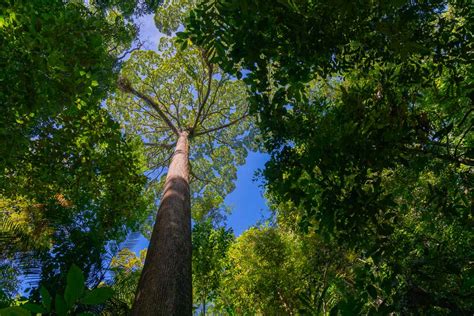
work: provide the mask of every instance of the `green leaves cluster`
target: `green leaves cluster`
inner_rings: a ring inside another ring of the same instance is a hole
[[[30,302],[25,303],[19,306],[14,306],[6,308],[0,310],[1,315],[9,316],[20,315],[43,314],[47,315],[52,314],[61,316],[70,315],[94,315],[94,313],[84,311],[84,306],[90,306],[104,304],[108,299],[112,297],[114,293],[112,289],[108,287],[98,287],[91,290],[85,289],[85,280],[84,275],[80,269],[76,265],[72,265],[67,274],[67,281],[65,290],[63,295],[58,294],[53,298],[48,291],[43,285],[39,290],[41,297],[41,304]]]
[[[473,255],[472,251],[465,252],[473,237],[469,227],[472,223],[473,145],[472,121],[473,97],[471,52],[472,48],[472,7],[463,1],[437,1],[423,2],[401,1],[370,1],[354,3],[335,1],[240,1],[205,1],[189,16],[187,27],[181,38],[205,47],[219,65],[229,73],[236,74],[242,68],[248,71],[245,81],[251,93],[252,110],[259,114],[259,126],[272,157],[263,172],[278,224],[302,237],[322,238],[329,246],[336,242],[349,259],[345,272],[329,281],[334,299],[328,306],[333,314],[382,313],[440,313],[469,314],[473,307],[467,298],[472,294],[470,261]]]
[[[193,298],[195,306],[199,307],[205,315],[206,308],[209,309],[219,296],[222,288],[226,286],[222,282],[225,271],[228,264],[227,257],[227,250],[234,241],[234,236],[232,230],[224,227],[216,227],[209,218],[201,222],[198,222],[193,225],[192,237],[193,249]]]
[[[0,6],[0,42],[3,49],[0,53],[1,81],[0,102],[2,113],[0,120],[0,206],[0,221],[10,224],[0,227],[3,238],[0,245],[2,263],[6,262],[17,273],[33,276],[52,291],[64,286],[66,272],[72,263],[77,263],[89,281],[99,276],[106,253],[106,246],[124,240],[130,230],[136,230],[148,215],[148,201],[146,196],[143,157],[140,142],[124,135],[119,126],[101,106],[100,102],[114,83],[117,69],[119,49],[129,45],[134,35],[134,28],[119,17],[110,20],[109,12],[75,1],[5,1]]]
[[[3,48],[1,62],[2,74],[0,78],[3,88],[1,92],[1,106],[3,110],[0,128],[0,136],[3,144],[1,166],[11,167],[28,148],[28,141],[34,132],[34,128],[44,119],[57,114],[74,105],[75,102],[96,102],[102,96],[112,81],[115,58],[109,51],[108,43],[114,43],[116,37],[126,41],[131,41],[131,29],[119,23],[110,23],[98,13],[93,14],[84,6],[76,2],[72,2],[65,4],[61,1],[36,1],[5,1],[0,8],[1,15],[0,40]]]
[[[158,179],[158,193],[165,178],[160,178],[170,161],[177,138],[176,131],[188,131],[190,143],[189,157],[191,168],[192,211],[195,218],[200,219],[208,212],[219,207],[222,203],[225,196],[234,189],[233,181],[236,176],[236,166],[244,163],[248,149],[257,149],[254,140],[256,135],[252,120],[249,116],[245,89],[242,82],[235,81],[223,73],[214,65],[210,63],[205,52],[197,47],[191,46],[184,50],[179,49],[173,39],[164,37],[160,41],[159,52],[147,51],[135,51],[125,64],[121,74],[137,92],[143,96],[147,96],[148,100],[133,93],[118,92],[107,100],[107,108],[120,121],[123,128],[130,134],[138,135],[145,142],[149,176],[154,180]]]

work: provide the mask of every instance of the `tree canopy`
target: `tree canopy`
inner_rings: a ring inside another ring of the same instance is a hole
[[[7,1],[0,5],[0,109],[0,276],[0,315],[40,313],[61,315],[87,313],[110,315],[200,314],[251,315],[473,315],[473,249],[474,154],[473,5],[465,0],[405,1],[279,0],[75,1],[33,1]],[[259,173],[271,215],[238,236],[222,221],[229,210],[223,200],[234,190],[238,167],[244,165],[248,152],[263,149],[269,153],[269,160]],[[161,34],[157,50],[142,49],[138,35],[138,17],[152,18]],[[135,253],[125,239],[138,230],[151,240],[148,249]],[[25,276],[36,278],[31,290],[25,290]],[[158,208],[155,225],[150,225]]]
[[[189,130],[190,146],[192,206],[193,213],[196,219],[202,218],[207,212],[220,207],[226,194],[233,190],[237,167],[244,163],[248,148],[256,148],[251,142],[255,136],[251,123],[246,102],[246,93],[242,83],[230,80],[229,76],[222,73],[208,61],[204,52],[195,46],[181,51],[170,39],[163,37],[158,52],[150,51],[135,51],[124,66],[121,75],[133,91],[129,93],[119,92],[107,101],[108,107],[130,134],[140,135],[145,142],[150,177],[157,180],[158,185],[163,183],[160,178],[163,172],[167,168],[177,141],[176,132],[183,130]]]
[[[315,232],[329,242],[335,241],[367,264],[362,267],[352,266],[356,284],[341,287],[344,291],[339,303],[333,306],[333,313],[358,313],[365,311],[385,313],[415,311],[433,313],[436,309],[464,314],[473,308],[467,302],[471,252],[455,251],[454,239],[467,247],[473,235],[466,233],[472,223],[472,108],[473,104],[472,63],[469,57],[472,49],[472,10],[462,1],[436,1],[424,2],[384,1],[359,3],[312,1],[247,2],[205,1],[188,17],[186,30],[178,36],[203,46],[226,71],[241,76],[243,67],[253,111],[259,115],[259,123],[267,149],[273,154],[264,171],[270,199],[275,206],[275,215],[280,222],[291,218],[290,227],[304,236]],[[449,284],[458,280],[458,286],[442,288],[439,281]],[[458,262],[457,269],[448,262]],[[441,249],[449,249],[449,255]]]
[[[56,290],[64,289],[67,272],[73,262],[80,267],[89,283],[97,285],[100,281],[109,243],[123,241],[131,230],[136,230],[148,215],[149,203],[145,193],[144,161],[139,141],[125,135],[110,115],[99,104],[115,81],[120,47],[128,47],[134,35],[134,28],[117,15],[113,20],[106,14],[76,2],[66,3],[59,1],[11,1],[1,5],[0,34],[2,45],[1,60],[2,74],[0,134],[1,141],[0,188],[2,241],[1,245],[2,261],[16,271],[16,275],[34,276],[54,294]]]

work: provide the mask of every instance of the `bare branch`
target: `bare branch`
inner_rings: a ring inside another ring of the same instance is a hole
[[[202,124],[205,118],[209,117],[208,114],[212,107],[215,103],[218,93],[220,89],[223,85],[226,79],[225,76],[221,76],[220,80],[219,80],[217,85],[213,96],[211,101],[208,106],[204,115],[202,115],[202,118],[200,122],[198,123]]]
[[[174,103],[176,114],[176,115],[179,119],[180,115],[180,105],[184,89],[183,88],[183,83],[180,83],[179,91],[179,97],[177,102],[175,103]],[[181,129],[181,125],[179,120],[178,123],[178,125]],[[173,100],[174,102],[174,99]]]
[[[181,128],[181,124],[179,118],[179,116],[175,116],[171,111],[171,109],[166,108],[163,103],[159,100],[160,104],[161,103],[165,110],[168,115],[175,120],[178,125],[179,128]],[[168,96],[171,103],[172,104],[176,106],[175,103],[174,99],[170,90],[164,90],[166,91]],[[155,93],[156,95],[156,92]]]

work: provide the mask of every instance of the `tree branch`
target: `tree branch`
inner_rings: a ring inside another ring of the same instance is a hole
[[[454,155],[456,158],[458,150],[458,149],[463,140],[467,134],[473,127],[474,126],[472,123],[471,126],[465,130],[456,146],[454,151]]]
[[[205,130],[194,135],[196,137],[202,135],[208,134],[228,127],[233,125],[239,122],[249,116],[249,115],[247,112],[246,114],[237,119],[230,122],[217,127]]]
[[[212,64],[210,63],[206,60],[205,62],[208,68],[208,81],[207,90],[205,95],[198,108],[198,110],[192,129],[194,130],[196,127],[199,121],[202,111],[206,104],[210,95],[212,82],[213,68]]]
[[[183,83],[180,83],[179,92],[179,97],[177,102],[176,103],[173,103],[175,107],[176,117],[180,118],[180,105],[182,97],[183,91]],[[178,119],[178,125],[180,129],[181,127],[181,125],[179,120]],[[174,102],[174,98],[173,101]]]
[[[155,147],[159,147],[167,149],[171,149],[175,147],[176,144],[172,144],[156,143],[144,143],[145,146]]]
[[[472,108],[468,110],[463,117],[461,121],[458,125],[458,127],[461,127],[464,123],[468,116],[473,110],[474,112],[474,108]]]
[[[119,78],[118,85],[120,89],[124,92],[133,94],[141,99],[151,106],[158,114],[161,118],[176,135],[179,136],[179,132],[178,130],[171,121],[161,109],[160,109],[158,104],[152,100],[149,96],[145,95],[142,93],[133,88],[131,84],[127,79],[123,78]]]
[[[135,51],[142,49],[140,48],[145,44],[142,41],[138,40],[138,45],[135,47],[131,49],[127,50],[125,50],[121,56],[117,57],[117,60],[120,61],[126,57],[128,55],[134,52]]]
[[[197,180],[202,182],[206,184],[211,184],[209,183],[216,184],[214,181],[210,180],[206,180],[201,178],[197,176],[196,175],[191,169],[190,171],[190,175],[196,179]]]
[[[208,114],[214,104],[217,97],[218,93],[220,89],[223,85],[226,79],[225,80],[225,76],[221,76],[221,77],[218,82],[213,96],[211,101],[208,106],[206,112],[202,117],[201,122],[200,120],[199,124],[202,124],[204,120],[204,118],[208,118]]]

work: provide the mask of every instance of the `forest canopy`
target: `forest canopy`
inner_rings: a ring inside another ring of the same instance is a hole
[[[473,52],[474,6],[467,0],[404,1],[249,0],[103,1],[7,1],[0,6],[0,111],[0,252],[0,315],[91,315],[471,315],[474,311],[473,191],[474,179],[474,85]],[[246,166],[248,152],[265,152],[269,158],[256,177],[261,180],[269,217],[235,236],[225,198],[235,189],[238,169]],[[153,19],[158,46],[150,51],[143,47],[140,20]],[[140,233],[150,240],[147,248],[135,252],[131,246]],[[26,279],[34,280],[26,290]]]

